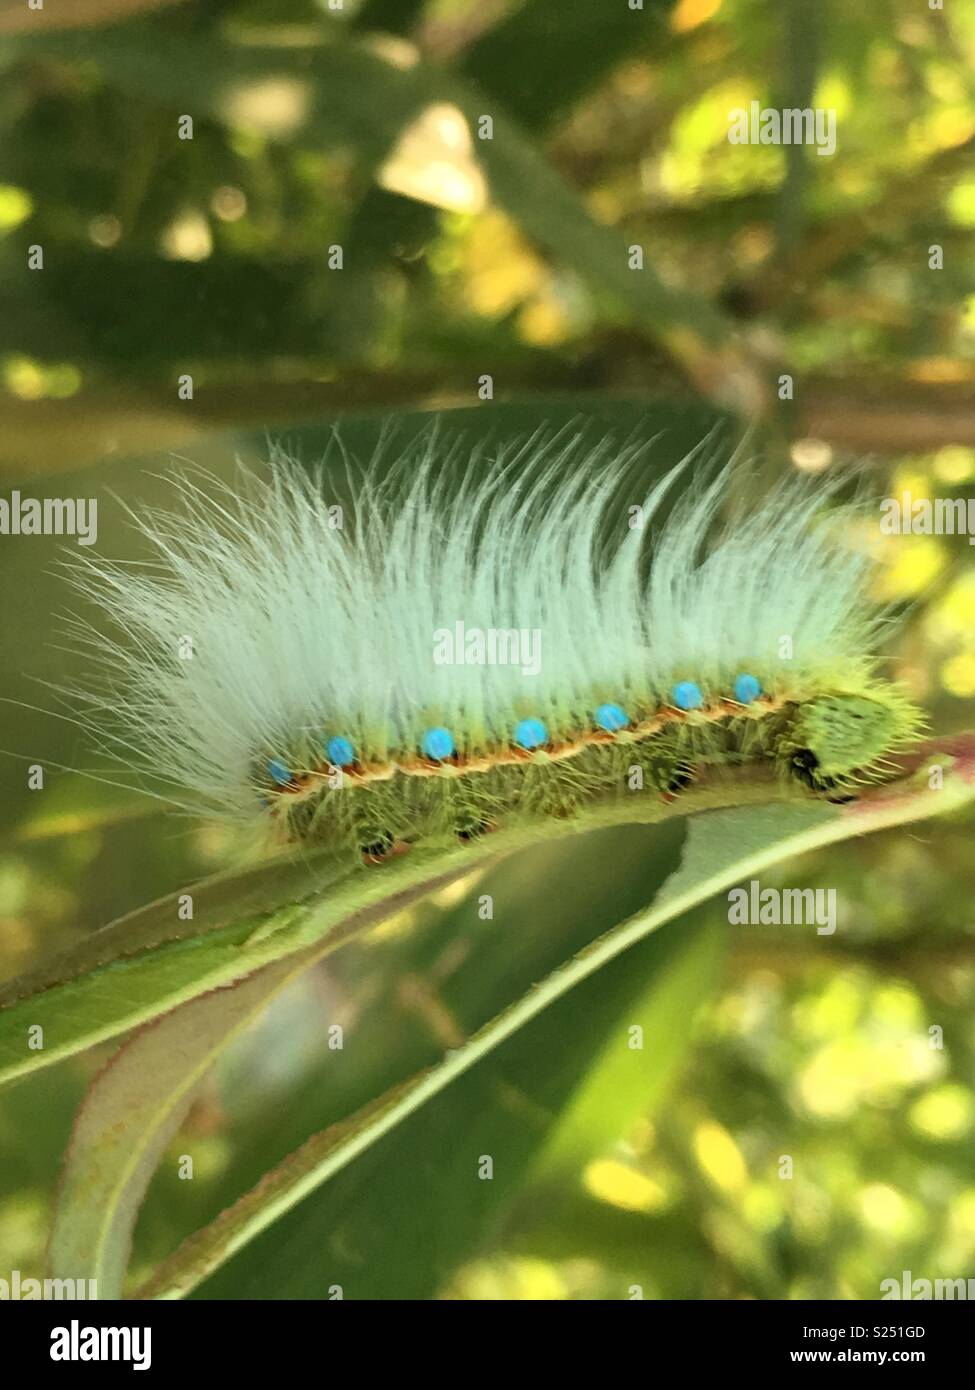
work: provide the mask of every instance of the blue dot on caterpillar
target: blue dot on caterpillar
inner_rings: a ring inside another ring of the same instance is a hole
[[[607,703],[599,706],[595,712],[594,721],[598,727],[607,732],[614,733],[625,727],[629,724],[629,717],[620,705],[612,703]]]
[[[277,785],[284,786],[288,785],[292,780],[292,773],[285,763],[280,758],[271,758],[268,763],[267,768],[268,773],[271,778]]]
[[[694,681],[682,681],[675,685],[672,692],[673,703],[679,709],[687,712],[702,708],[704,701],[703,694],[699,686]]]
[[[429,730],[424,734],[421,745],[423,753],[429,758],[435,761],[443,761],[453,755],[455,751],[455,743],[452,735],[449,730],[441,726]]]
[[[339,768],[350,766],[355,762],[355,754],[353,744],[344,736],[333,736],[327,742],[325,748],[326,753],[332,765]]]
[[[530,751],[543,745],[548,741],[548,734],[545,724],[540,719],[532,717],[521,720],[517,725],[514,732],[514,742],[524,749]]]
[[[762,694],[762,686],[756,677],[746,673],[741,673],[736,679],[734,685],[734,695],[738,703],[745,704],[752,703]]]

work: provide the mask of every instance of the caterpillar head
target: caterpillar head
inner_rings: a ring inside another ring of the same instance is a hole
[[[789,735],[788,760],[793,774],[814,790],[828,790],[871,778],[871,771],[882,757],[899,747],[916,732],[917,718],[915,711],[895,689],[871,690],[870,694],[832,693],[818,697],[801,706]]]

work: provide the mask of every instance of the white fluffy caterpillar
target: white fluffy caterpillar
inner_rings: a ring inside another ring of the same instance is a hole
[[[693,456],[633,497],[629,483],[642,451],[611,444],[584,453],[573,436],[537,436],[490,463],[439,451],[435,434],[382,479],[375,468],[352,484],[353,505],[339,518],[323,472],[309,472],[276,451],[268,482],[241,473],[242,496],[177,480],[182,508],[135,519],[156,551],[156,562],[142,569],[87,557],[72,572],[75,586],[96,600],[117,631],[75,627],[102,670],[97,687],[88,689],[82,721],[123,761],[146,770],[211,810],[240,817],[269,817],[288,839],[334,841],[374,859],[423,836],[465,837],[512,818],[566,815],[595,798],[631,795],[634,784],[665,794],[679,789],[699,767],[767,760],[812,791],[846,796],[856,784],[880,775],[885,755],[911,741],[921,720],[902,693],[875,673],[883,617],[866,597],[869,560],[815,522],[824,487],[794,478],[773,491],[754,512],[715,526],[733,469],[694,481]],[[475,633],[474,656],[498,656],[515,633],[533,634],[538,661],[445,660],[445,634]],[[476,634],[501,636],[496,648],[480,649]]]

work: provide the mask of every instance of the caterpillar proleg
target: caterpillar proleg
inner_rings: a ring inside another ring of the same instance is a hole
[[[812,794],[843,798],[884,773],[884,757],[912,741],[921,718],[904,694],[877,672],[886,615],[868,599],[869,559],[818,517],[825,485],[794,477],[778,486],[750,512],[725,514],[740,463],[714,469],[696,452],[636,491],[642,451],[605,441],[593,451],[565,433],[531,438],[510,453],[439,456],[434,433],[381,476],[374,468],[351,474],[351,507],[336,506],[325,470],[306,469],[275,449],[267,481],[242,471],[237,491],[177,478],[178,508],[135,517],[156,558],[142,569],[88,556],[73,566],[73,583],[101,608],[108,623],[76,625],[102,673],[84,696],[84,719],[105,747],[219,814],[266,819],[287,840],[334,842],[372,859],[423,837],[469,837],[515,817],[565,817],[597,798],[674,794],[703,768],[765,762]]]

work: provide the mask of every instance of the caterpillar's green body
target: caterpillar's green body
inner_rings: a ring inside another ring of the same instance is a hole
[[[242,496],[211,497],[182,480],[183,511],[148,514],[139,525],[158,551],[157,564],[143,572],[95,559],[82,561],[77,585],[101,604],[125,636],[83,636],[103,660],[104,685],[88,692],[91,726],[126,762],[147,768],[220,814],[267,819],[290,839],[333,842],[374,859],[395,843],[477,832],[517,817],[565,817],[595,799],[673,794],[701,768],[767,763],[814,793],[842,797],[883,774],[885,757],[914,738],[921,719],[903,693],[878,675],[878,648],[886,617],[868,601],[869,560],[817,515],[831,484],[792,478],[752,509],[719,522],[734,470],[694,477],[693,456],[640,487],[643,452],[604,444],[587,454],[565,434],[526,440],[509,456],[441,457],[432,434],[387,477],[367,471],[337,528],[326,473],[309,474],[275,454],[269,483],[241,474]],[[511,642],[440,660],[436,643],[456,625],[484,634],[537,636],[538,660],[501,661]]]
[[[294,782],[271,791],[273,811],[289,838],[341,842],[378,861],[395,847],[420,839],[475,836],[500,824],[543,817],[570,817],[589,802],[644,795],[675,795],[702,770],[768,763],[783,777],[830,798],[845,800],[861,783],[878,778],[884,755],[908,743],[918,725],[916,713],[895,687],[874,683],[867,694],[831,692],[804,702],[763,700],[746,709],[724,706],[687,715],[671,710],[658,717],[661,727],[641,735],[639,730],[587,736],[567,746],[512,755],[509,750],[499,751],[496,764],[484,756],[468,767],[457,757],[440,765],[420,758],[408,764],[340,769],[325,764],[295,775]]]

